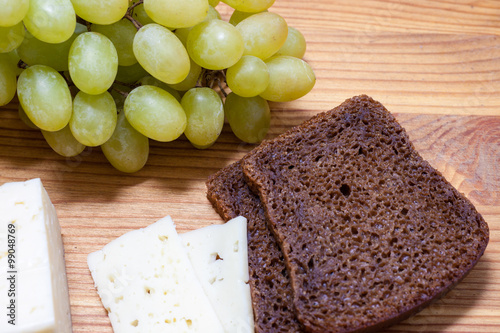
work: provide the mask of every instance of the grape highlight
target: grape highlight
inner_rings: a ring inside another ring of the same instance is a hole
[[[103,1],[85,0],[0,0],[0,106],[10,103],[17,93],[19,101],[19,117],[30,128],[41,131],[49,146],[63,157],[74,157],[89,147],[99,146],[111,165],[122,172],[137,172],[147,164],[150,140],[165,142],[176,140],[183,134],[196,149],[206,149],[216,143],[226,121],[238,140],[255,145],[266,137],[271,121],[271,102],[287,102],[300,98],[313,89],[316,79],[312,68],[303,58],[306,52],[306,39],[299,30],[288,25],[285,19],[277,13],[268,11],[275,0],[118,0]],[[233,8],[232,14],[224,19],[218,10],[224,6]]]

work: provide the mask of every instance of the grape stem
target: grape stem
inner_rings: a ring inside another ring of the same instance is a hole
[[[123,17],[125,18],[132,22],[132,23],[138,31],[139,30],[142,28],[142,25],[130,15],[128,14],[127,14]]]
[[[129,7],[126,14],[132,15],[133,11],[134,8],[141,4],[143,4],[144,1],[142,0],[140,0]]]
[[[210,88],[216,91],[221,94],[224,99],[228,94],[225,90],[227,87],[226,75],[224,70],[210,70],[204,69],[200,76],[200,80],[197,86]],[[220,89],[215,89],[216,86]]]
[[[26,63],[21,60],[19,60],[17,64],[17,67],[23,69],[27,69],[29,67]]]
[[[114,83],[133,89],[140,86],[142,84],[128,83],[127,83],[115,80]],[[113,85],[109,90],[109,91],[113,90],[117,92],[121,95],[125,97],[127,97],[129,93],[121,90],[117,88]]]
[[[112,90],[114,90],[115,91],[124,97],[127,97],[129,93],[123,91],[113,86],[109,89]]]
[[[123,86],[129,87],[133,89],[141,85],[142,84],[131,83],[127,83],[115,80],[114,83],[116,83]]]
[[[225,98],[228,94],[227,93],[223,87],[222,84],[222,82],[225,84],[225,87],[228,87],[226,77],[226,72],[225,70],[221,70],[217,80],[218,84],[219,87],[221,91]],[[224,78],[221,83],[220,77]]]
[[[135,7],[141,4],[143,4],[143,0],[140,0],[129,7],[124,17],[125,18],[132,22],[132,23],[136,28],[138,30],[143,27],[142,26],[141,23],[134,19],[132,15],[133,15],[133,11]]]

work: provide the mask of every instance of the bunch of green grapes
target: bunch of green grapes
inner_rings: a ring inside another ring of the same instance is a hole
[[[8,104],[18,92],[20,118],[31,127],[39,129],[50,146],[58,153],[67,157],[78,155],[87,147],[100,146],[105,156],[114,167],[124,172],[136,172],[144,166],[148,158],[150,140],[165,142],[175,140],[183,134],[196,148],[205,149],[217,141],[226,118],[235,135],[244,142],[257,143],[264,139],[270,126],[270,102],[287,102],[302,97],[312,89],[315,83],[315,75],[309,64],[302,59],[306,49],[305,37],[296,29],[289,26],[280,15],[268,11],[275,0],[222,0],[223,4],[216,0],[0,0],[0,106]],[[224,22],[216,8],[220,6],[231,6],[234,10],[229,20]]]

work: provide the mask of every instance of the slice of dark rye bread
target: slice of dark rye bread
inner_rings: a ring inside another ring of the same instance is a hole
[[[294,305],[297,317],[309,332],[370,332],[391,325],[415,313],[446,292],[457,283],[472,269],[484,252],[489,239],[488,226],[475,207],[418,154],[405,131],[383,105],[364,95],[352,98],[330,111],[318,115],[272,140],[263,143],[243,158],[242,165],[246,182],[260,198],[269,226],[280,246],[289,272],[294,294]]]
[[[226,167],[210,177],[207,182],[207,196],[217,212],[225,222],[240,215],[246,217],[248,221],[247,229],[248,237],[248,253],[250,284],[255,320],[255,332],[260,333],[275,333],[280,332],[285,333],[304,332],[295,315],[293,306],[292,293],[289,276],[284,263],[282,254],[276,241],[270,231],[266,223],[263,209],[257,196],[251,192],[244,180],[240,163],[236,162]]]

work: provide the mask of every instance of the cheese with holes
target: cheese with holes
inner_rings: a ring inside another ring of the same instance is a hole
[[[0,323],[0,332],[47,332],[68,333],[72,331],[69,296],[64,257],[64,251],[60,227],[55,209],[39,178],[21,182],[6,183],[0,187],[0,266],[2,270],[2,277],[0,281],[0,289],[3,311]]]
[[[254,323],[250,289],[248,283],[249,278],[248,267],[247,240],[247,220],[243,217],[237,217],[224,224],[210,226],[189,232],[181,235],[189,257],[199,281],[212,304],[226,332],[231,333],[254,333]]]
[[[107,244],[103,249],[88,255],[88,264],[99,295],[103,304],[106,309],[115,333],[134,332],[146,332],[150,333],[161,332],[224,332],[223,328],[211,304],[198,281],[181,240],[170,217],[167,217],[145,228],[129,232]]]

